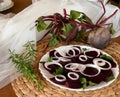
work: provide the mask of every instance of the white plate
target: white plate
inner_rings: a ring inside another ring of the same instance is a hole
[[[75,91],[86,91],[99,89],[107,86],[111,84],[111,82],[112,84],[114,80],[115,81],[119,74],[119,68],[117,63],[113,57],[111,56],[116,64],[117,64],[117,66],[111,69],[114,75],[115,79],[111,81],[107,82],[101,82],[101,83],[91,87],[87,87],[87,88],[83,90],[82,88],[78,89],[74,89],[66,87],[67,86],[57,84],[51,81],[50,78],[55,77],[47,71],[40,62],[39,65],[39,69],[44,78],[48,81],[54,85],[59,87],[62,88]],[[67,46],[62,46],[54,49],[60,52],[63,52],[63,50],[67,50],[66,49],[71,47],[72,46],[74,45],[71,45]],[[47,52],[41,59],[40,61],[46,61],[47,60],[49,56],[49,52]],[[79,46],[82,48],[92,49],[93,47],[88,46],[84,46],[76,45]],[[110,55],[101,50],[98,50],[104,54],[109,55],[110,57]],[[94,49],[96,49],[95,47]]]

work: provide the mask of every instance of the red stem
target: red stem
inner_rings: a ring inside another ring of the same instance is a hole
[[[113,14],[112,14],[108,17],[104,19],[104,20],[99,23],[99,25],[102,25],[108,20],[112,17],[117,13],[118,9],[116,10],[115,10]]]
[[[67,15],[66,9],[63,9],[64,15],[64,19],[66,19],[66,15]]]
[[[55,14],[54,16],[54,21],[56,25],[57,23],[57,19]]]
[[[69,20],[69,22],[78,24],[79,25],[83,27],[89,28],[93,28],[97,25],[92,25],[84,23],[81,23],[74,20]]]
[[[106,11],[105,7],[102,1],[103,0],[98,0],[101,4],[103,8],[104,12],[103,13],[96,23],[97,26],[98,24],[103,17],[105,15]]]
[[[43,20],[45,18],[53,18],[55,16],[51,15],[47,15],[49,16],[42,16]]]
[[[51,28],[53,29],[51,29],[43,36],[41,40],[45,38],[48,34],[56,28],[56,25]]]

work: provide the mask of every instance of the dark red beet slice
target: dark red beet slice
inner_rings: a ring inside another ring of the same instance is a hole
[[[113,72],[110,70],[102,70],[100,74],[98,76],[92,77],[88,77],[89,80],[93,82],[98,84],[103,81],[105,81],[106,82],[109,77],[112,76],[113,76]]]
[[[77,89],[82,88],[82,84],[81,84],[80,80],[74,80],[68,79],[66,83],[66,86],[73,89]]]
[[[86,55],[90,57],[97,57],[98,53],[97,51],[88,51],[84,53],[86,54]]]
[[[103,59],[111,63],[112,68],[114,68],[118,65],[112,60],[111,60]]]
[[[51,68],[51,70],[47,69],[43,64],[44,68],[45,68],[51,73],[55,72],[58,68],[59,68],[61,67],[55,64],[52,64],[47,67]]]
[[[55,57],[55,54],[56,50],[53,50],[49,52],[49,57]]]
[[[99,71],[97,69],[90,67],[86,67],[86,69],[82,72],[88,75],[94,75],[98,73]]]
[[[105,68],[109,68],[110,67],[108,63],[107,62],[104,66],[100,66],[100,67]]]

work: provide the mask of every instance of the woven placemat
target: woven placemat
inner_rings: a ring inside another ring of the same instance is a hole
[[[38,67],[39,61],[43,54],[49,50],[53,48],[48,47],[50,48],[47,47],[49,40],[44,40],[39,42],[38,42],[37,46],[38,54],[37,52],[37,57],[35,63],[35,71],[37,75],[42,82],[43,86],[44,84],[44,89],[38,91],[35,86],[34,83],[30,83],[26,78],[22,76],[17,79],[16,80],[12,82],[12,86],[15,92],[18,97],[120,97],[120,74],[117,79],[118,80],[116,80],[110,85],[101,89],[100,89],[93,91],[79,91],[81,92],[76,91],[72,91],[64,89],[62,89],[53,85],[44,79],[40,73],[38,69]],[[103,50],[111,55],[115,58],[119,65],[120,63],[120,45],[117,43],[112,43],[112,42],[108,45],[109,46],[104,49]],[[60,44],[55,47],[57,47],[65,44],[63,43],[58,43]],[[73,42],[70,44],[77,44],[79,43]],[[81,43],[80,43],[80,45],[85,45]]]

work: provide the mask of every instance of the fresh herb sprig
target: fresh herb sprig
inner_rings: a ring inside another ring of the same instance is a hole
[[[81,77],[83,78],[80,78],[80,81],[82,85],[82,88],[85,89],[87,88],[87,85],[92,86],[98,85],[97,84],[91,81],[88,81],[85,77]]]
[[[56,69],[55,73],[54,71],[53,74],[54,75],[58,75],[63,73],[63,68],[59,67],[61,68]]]
[[[113,58],[112,57],[105,54],[104,54],[100,56],[102,58],[108,60],[113,61]]]
[[[25,49],[23,53],[19,54],[16,54],[15,51],[8,50],[10,51],[10,58],[14,64],[15,64],[17,69],[23,74],[23,76],[27,77],[29,81],[35,83],[35,84],[37,87],[37,89],[43,89],[43,86],[39,79],[37,77],[35,73],[33,68],[35,68],[33,66],[36,54],[36,50],[34,49],[34,45],[33,41],[28,41],[30,42],[27,42],[24,46]]]

